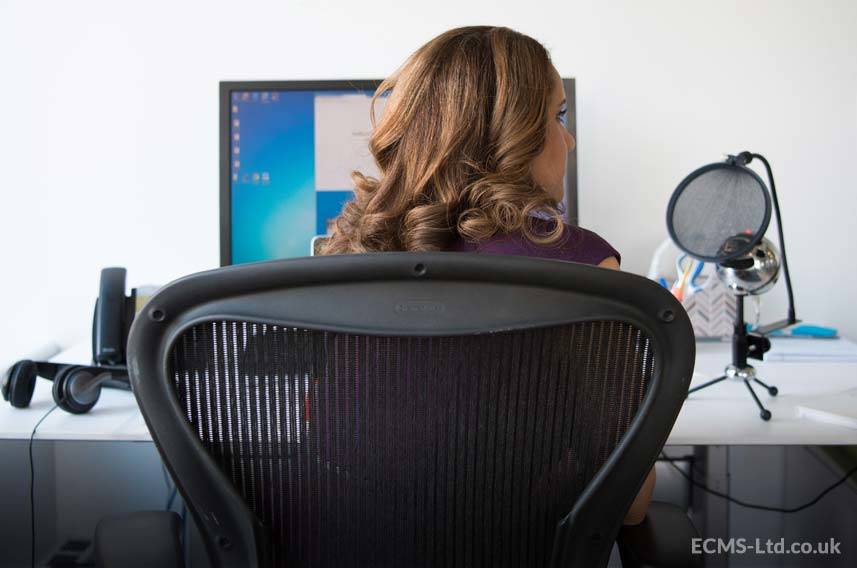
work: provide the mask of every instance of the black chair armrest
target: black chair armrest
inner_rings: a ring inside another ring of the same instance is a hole
[[[185,568],[180,538],[181,520],[177,513],[161,511],[145,511],[101,519],[96,527],[95,536],[95,550],[96,568],[146,568],[154,566],[165,568]]]
[[[699,534],[686,513],[680,508],[671,504],[660,502],[651,502],[646,517],[640,524],[631,526],[622,526],[617,541],[623,568],[701,568],[704,564],[703,554],[692,554],[692,539],[699,538]]]

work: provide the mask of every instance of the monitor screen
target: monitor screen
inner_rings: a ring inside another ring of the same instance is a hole
[[[350,173],[355,170],[376,177],[377,170],[368,148],[372,96],[380,81],[292,81],[288,82],[221,82],[221,264],[225,265],[311,255],[313,251],[313,237],[328,234],[334,219],[353,195]],[[567,210],[576,212],[576,160],[570,156],[566,182]],[[569,126],[574,134],[574,82],[565,80],[570,113]],[[376,117],[382,114],[385,98],[381,96],[375,106]],[[569,215],[569,221],[576,222],[576,216]]]

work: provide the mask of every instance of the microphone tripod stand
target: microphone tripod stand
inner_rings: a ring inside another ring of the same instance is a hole
[[[725,368],[724,375],[690,389],[687,395],[728,379],[742,380],[746,386],[759,409],[762,420],[768,421],[772,416],[771,412],[764,407],[753,388],[751,381],[766,389],[771,396],[775,396],[779,393],[777,387],[766,384],[757,377],[755,369],[746,362],[748,358],[762,360],[764,353],[770,349],[771,345],[770,341],[766,336],[747,333],[744,317],[744,296],[739,294],[736,307],[736,311],[732,341],[732,363]]]

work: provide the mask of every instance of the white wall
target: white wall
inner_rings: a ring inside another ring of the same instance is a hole
[[[41,2],[0,0],[0,193],[0,359],[9,359],[50,338],[66,341],[86,337],[100,267],[119,264],[129,268],[129,284],[164,283],[183,274],[218,265],[217,83],[225,79],[365,78],[388,75],[413,49],[443,30],[463,24],[489,23],[514,27],[546,43],[561,74],[577,77],[581,222],[609,239],[623,253],[625,269],[645,273],[651,251],[664,236],[665,204],[679,180],[696,167],[745,148],[765,154],[774,166],[784,213],[799,316],[857,337],[855,245],[857,134],[857,3],[852,1],[656,2],[522,2],[466,1],[339,3],[316,1],[197,3]],[[765,320],[780,319],[782,288],[765,296]]]

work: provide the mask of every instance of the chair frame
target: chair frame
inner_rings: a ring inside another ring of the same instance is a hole
[[[685,311],[672,295],[655,283],[636,275],[574,263],[524,257],[443,252],[423,253],[374,253],[293,259],[232,266],[187,276],[161,289],[135,320],[129,336],[128,363],[132,388],[157,447],[199,527],[213,566],[267,566],[270,546],[263,527],[205,449],[188,422],[176,396],[168,360],[177,339],[192,326],[211,321],[236,320],[338,332],[394,336],[445,336],[517,330],[595,320],[625,321],[648,334],[655,356],[655,370],[640,408],[621,441],[555,530],[551,566],[605,566],[623,519],[668,436],[684,400],[692,373],[695,355],[694,333]]]

